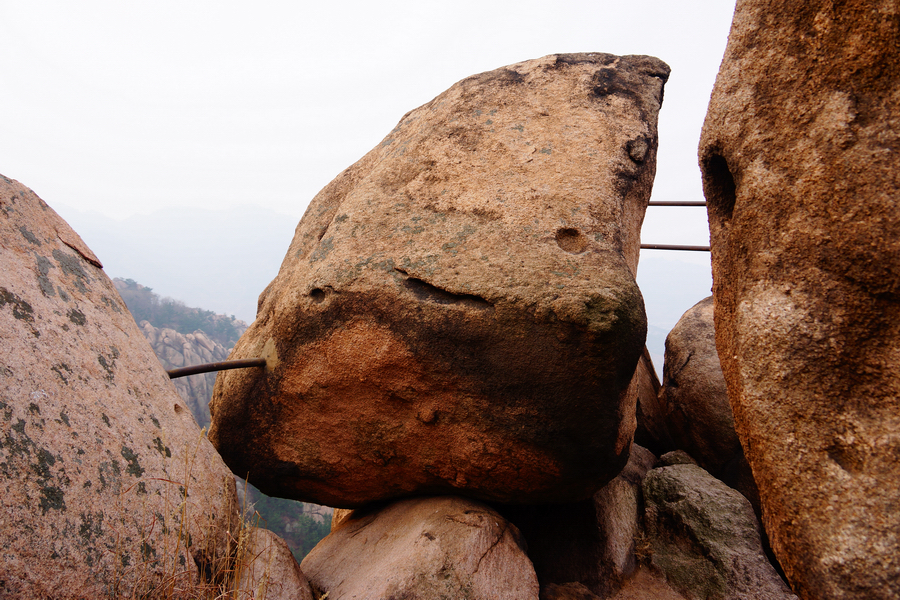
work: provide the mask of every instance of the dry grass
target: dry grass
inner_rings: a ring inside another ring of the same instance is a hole
[[[124,535],[117,536],[115,555],[116,572],[114,597],[131,600],[147,599],[264,600],[271,564],[259,564],[266,560],[271,561],[272,553],[255,552],[251,546],[253,528],[259,525],[260,516],[251,505],[235,506],[234,486],[223,486],[218,505],[226,507],[228,515],[236,514],[237,518],[225,517],[226,530],[222,532],[223,520],[197,513],[194,504],[189,501],[189,484],[204,431],[192,451],[185,452],[182,476],[178,479],[147,478],[119,494],[120,513],[125,521],[136,521],[140,534],[137,540]],[[151,499],[162,495],[164,510],[151,506]],[[194,540],[188,524],[196,525],[192,530],[201,532],[200,540]],[[151,495],[146,488],[147,484],[157,487]]]

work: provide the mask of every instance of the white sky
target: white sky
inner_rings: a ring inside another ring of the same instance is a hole
[[[735,1],[729,0],[530,1],[378,2],[336,1],[316,4],[282,1],[179,0],[155,2],[0,0],[0,172],[34,189],[50,206],[64,205],[117,218],[175,206],[217,208],[246,205],[267,207],[299,220],[310,199],[338,173],[364,155],[390,131],[404,113],[426,102],[465,76],[553,53],[593,51],[658,56],[672,67],[660,120],[660,146],[654,200],[703,199],[695,152],[710,93],[726,43]],[[708,239],[704,209],[650,208],[644,230],[644,242],[706,244]]]

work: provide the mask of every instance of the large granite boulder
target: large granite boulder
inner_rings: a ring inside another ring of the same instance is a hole
[[[407,114],[385,140],[312,199],[276,278],[261,295],[257,319],[236,346],[232,358],[267,357],[268,368],[220,373],[213,396],[210,438],[235,472],[246,474],[266,493],[343,507],[414,493],[460,493],[485,499],[522,502],[561,501],[588,497],[624,467],[635,426],[634,395],[628,388],[644,343],[646,321],[634,274],[638,263],[640,226],[655,172],[657,116],[669,67],[652,57],[573,53],[532,60],[467,78],[427,104]]]
[[[432,497],[402,500],[392,504],[353,511],[346,520],[318,544],[303,561],[301,566],[316,590],[331,600],[345,600],[363,598],[401,598],[418,599],[447,598],[471,600],[538,600],[538,579],[525,552],[524,541],[516,528],[491,508],[473,500],[457,497]]]
[[[900,185],[900,20],[896,1],[792,2],[740,0],[737,7],[726,53],[714,88],[699,150],[711,231],[717,345],[738,432],[760,491],[764,519],[773,549],[795,590],[804,598],[900,598],[900,209],[897,202]]]
[[[0,596],[11,598],[194,597],[211,574],[230,572],[238,513],[233,478],[182,402],[95,256],[74,231],[35,194],[17,182],[0,176],[0,252],[3,268],[0,296],[0,540],[3,551]]]

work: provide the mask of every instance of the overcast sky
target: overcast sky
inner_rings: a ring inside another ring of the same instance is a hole
[[[731,0],[556,1],[350,2],[307,3],[280,1],[245,2],[180,0],[175,2],[0,0],[0,172],[29,186],[53,207],[62,205],[118,218],[175,206],[205,207],[262,206],[298,219],[319,189],[377,144],[409,109],[422,105],[463,77],[552,53],[593,51],[658,56],[672,67],[660,120],[660,146],[654,200],[703,199],[695,152],[710,93],[727,40],[734,4]],[[708,240],[704,209],[650,208],[643,241],[700,244]]]

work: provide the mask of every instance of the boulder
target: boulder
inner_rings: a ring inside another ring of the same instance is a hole
[[[897,198],[900,187],[900,45],[900,21],[896,1],[790,2],[743,0],[738,3],[729,41],[712,96],[700,143],[700,160],[710,223],[714,286],[716,342],[740,438],[760,492],[764,520],[773,549],[794,589],[802,598],[883,599],[900,597],[900,221]]]
[[[230,572],[232,555],[231,534],[239,523],[233,478],[181,400],[97,259],[75,232],[34,193],[17,182],[0,176],[0,252],[3,268],[0,296],[0,540],[4,564],[0,572],[0,596],[12,598],[195,597],[210,576]]]
[[[624,467],[635,426],[633,398],[627,393],[647,332],[643,303],[635,282],[640,228],[655,171],[658,112],[669,67],[653,57],[575,54],[553,55],[469,77],[406,116],[379,145],[315,196],[300,224],[276,279],[261,294],[257,318],[236,346],[231,358],[266,357],[268,368],[220,373],[214,392],[210,438],[235,472],[248,473],[265,493],[347,508],[402,495],[455,493],[504,502],[570,501],[589,497]]]
[[[300,565],[319,594],[327,594],[328,600],[346,600],[354,598],[401,598],[418,599],[447,598],[475,600],[538,600],[538,582],[518,530],[492,509],[478,502],[458,497],[433,497],[402,500],[386,506],[357,510],[308,554]]]
[[[646,449],[633,444],[628,464],[621,473],[589,499],[575,503],[527,506],[507,506],[498,508],[523,534],[528,544],[529,554],[541,584],[541,597],[560,599],[578,596],[582,587],[601,598],[608,598],[631,576],[637,565],[635,540],[641,538],[640,524],[642,515],[641,482],[645,474],[656,462],[656,457]]]
[[[236,577],[237,583],[234,587],[238,593],[238,597],[257,598],[263,600],[314,600],[312,589],[285,541],[270,531],[256,527],[246,529],[243,551],[243,560],[236,566]]]
[[[645,347],[637,366],[632,384],[636,399],[636,418],[637,424],[634,439],[634,443],[646,448],[655,454],[662,454],[672,450],[676,447],[668,428],[667,413],[659,397],[661,386],[648,349]]]
[[[689,600],[714,598],[724,600],[771,600],[796,598],[766,558],[760,538],[758,523],[750,503],[739,493],[713,477],[699,467],[688,463],[652,469],[644,479],[642,485],[645,507],[644,524],[650,547],[652,565],[664,573],[669,584]]]
[[[726,464],[743,452],[735,428],[732,412],[715,345],[712,297],[708,297],[687,310],[666,338],[663,383],[659,397],[667,418],[668,429],[677,448],[685,451],[704,469],[717,477]]]

